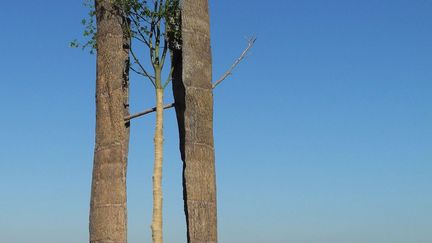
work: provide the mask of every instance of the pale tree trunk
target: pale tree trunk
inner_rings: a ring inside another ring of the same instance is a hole
[[[92,183],[90,213],[90,243],[127,243],[126,181],[126,171],[129,137],[129,123],[124,123],[124,117],[129,114],[128,105],[129,40],[123,33],[123,28],[127,27],[127,21],[121,16],[120,11],[113,6],[110,0],[95,0],[97,23],[97,67],[96,90],[96,135]]]
[[[153,183],[153,210],[152,231],[152,235],[153,243],[163,243],[163,225],[162,204],[163,199],[162,190],[162,178],[163,156],[163,115],[164,111],[163,106],[163,96],[164,90],[161,88],[156,88],[156,123],[154,139],[154,150],[155,156],[154,160]]]
[[[210,243],[217,242],[216,178],[215,173],[215,165],[213,131],[213,115],[212,70],[208,5],[208,0],[182,0],[182,50],[174,52],[173,64],[175,68],[173,76],[173,87],[176,112],[179,126],[181,155],[184,163],[183,172],[183,183],[185,210],[187,225],[187,237],[189,243]]]

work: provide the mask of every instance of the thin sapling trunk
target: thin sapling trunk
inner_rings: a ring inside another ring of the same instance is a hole
[[[162,179],[163,157],[163,144],[164,140],[163,136],[164,102],[163,104],[164,89],[160,87],[160,70],[156,70],[156,122],[154,138],[154,160],[153,183],[153,209],[152,232],[152,238],[154,243],[163,243],[163,225],[162,204],[163,199],[162,188]]]

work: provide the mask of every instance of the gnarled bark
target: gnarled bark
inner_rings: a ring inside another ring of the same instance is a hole
[[[128,26],[127,20],[121,14],[120,10],[114,6],[110,0],[95,0],[97,23],[97,67],[96,90],[96,135],[92,183],[90,213],[90,243],[127,243],[126,181],[126,171],[129,137],[129,123],[125,124],[124,117],[129,115],[128,102],[129,45],[130,41],[124,34],[124,28]]]
[[[183,183],[185,210],[187,225],[187,235],[189,243],[204,243],[217,242],[216,182],[213,134],[213,99],[211,78],[212,74],[208,4],[208,0],[183,0],[182,5],[182,51],[174,51],[173,64],[175,69],[173,75],[173,89],[180,136],[180,147],[183,163]]]

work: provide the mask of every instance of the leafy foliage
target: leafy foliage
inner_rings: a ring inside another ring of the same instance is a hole
[[[130,38],[145,44],[152,49],[149,45],[153,38],[153,43],[161,42],[161,38],[168,43],[170,50],[180,49],[182,44],[181,37],[181,21],[180,0],[155,0],[150,3],[146,0],[111,0],[128,20],[129,25],[125,27],[125,32]],[[97,48],[96,41],[96,12],[93,0],[84,0],[83,5],[89,9],[88,16],[80,21],[84,28],[83,33],[84,41],[81,42],[76,39],[70,42],[70,47],[76,48],[89,49],[92,55]],[[164,28],[163,33],[159,32]]]
[[[141,63],[140,57],[136,56],[133,50],[135,44],[140,45],[144,44],[150,52],[151,62],[153,69],[158,68],[162,69],[168,51],[180,50],[182,44],[181,33],[181,21],[180,0],[154,0],[150,2],[146,0],[111,0],[114,5],[126,19],[124,28],[124,32],[131,40],[131,55],[133,62],[131,66],[131,70],[150,79],[154,86],[165,86],[171,78],[171,72],[165,84],[156,84],[154,75],[150,75]],[[84,0],[84,6],[90,9],[87,17],[81,21],[84,28],[83,32],[84,42],[80,43],[77,39],[69,43],[71,47],[86,49],[90,49],[90,53],[94,53],[97,48],[96,38],[97,34],[96,23],[96,15],[95,6],[92,0]]]
[[[93,54],[97,47],[96,38],[96,26],[95,22],[96,18],[96,14],[95,7],[92,0],[85,0],[83,4],[86,7],[90,9],[90,10],[87,17],[82,19],[81,23],[84,27],[83,33],[83,37],[85,38],[84,42],[80,42],[76,39],[70,42],[70,47],[75,48],[79,48],[80,46],[83,50],[86,49],[90,49],[90,54]]]

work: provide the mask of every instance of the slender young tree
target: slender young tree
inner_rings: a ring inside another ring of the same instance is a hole
[[[130,69],[150,80],[155,89],[156,105],[156,120],[154,138],[154,159],[153,182],[153,215],[151,228],[152,230],[152,238],[154,243],[163,243],[163,217],[162,213],[163,199],[162,189],[163,145],[164,140],[163,133],[164,111],[164,90],[171,81],[173,69],[172,67],[168,67],[167,77],[163,78],[163,69],[166,63],[170,64],[167,60],[168,55],[172,56],[172,51],[180,46],[181,41],[179,31],[179,24],[178,19],[180,14],[179,9],[179,0],[156,0],[150,5],[146,1],[140,0],[117,0],[118,4],[126,11],[124,11],[131,21],[130,29],[128,29],[129,37],[136,41],[134,43],[143,45],[149,52],[149,61],[152,71],[146,70],[143,60],[147,59],[136,54],[132,47],[130,51],[134,64]]]
[[[129,122],[125,123],[123,118],[129,114],[128,103],[129,77],[129,39],[123,30],[128,27],[128,22],[121,10],[109,0],[95,0],[95,8],[97,31],[95,38],[97,49],[96,101],[96,137],[94,153],[94,160],[92,182],[90,212],[90,242],[95,243],[127,243],[126,186],[126,171],[129,137]]]

